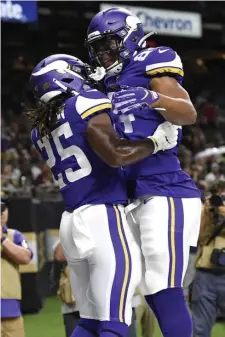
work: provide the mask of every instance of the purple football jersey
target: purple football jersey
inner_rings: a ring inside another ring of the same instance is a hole
[[[149,85],[152,78],[162,76],[170,76],[175,78],[181,85],[184,75],[182,63],[180,58],[175,51],[168,47],[158,47],[156,48],[148,48],[138,52],[135,52],[133,56],[130,60],[126,62],[121,73],[116,76],[106,76],[105,80],[105,84],[107,91],[107,93],[117,91],[122,85],[129,86],[140,86],[149,89]]]
[[[51,169],[55,179],[57,181],[63,197],[66,209],[74,209],[86,204],[123,204],[127,203],[127,197],[124,176],[122,169],[116,169],[109,166],[91,149],[85,137],[86,128],[88,120],[95,115],[104,112],[109,112],[112,106],[108,98],[103,94],[96,90],[83,91],[78,95],[67,100],[65,105],[58,117],[58,121],[56,126],[52,132],[52,138],[45,137],[40,139],[37,129],[33,129],[31,135],[32,141],[44,159]]]
[[[180,163],[177,157],[178,150],[182,135],[182,128],[180,128],[177,146],[170,150],[164,151],[160,151],[154,155],[150,156],[136,164],[124,168],[128,186],[129,198],[137,198],[144,195],[151,194],[157,196],[162,196],[186,198],[200,197],[200,193],[193,181],[180,167]],[[183,77],[183,73],[182,64],[180,58],[175,51],[167,47],[154,48],[146,49],[135,54],[128,63],[125,64],[121,73],[117,76],[106,77],[105,82],[107,92],[109,97],[123,85],[135,87],[140,86],[148,89],[152,78],[159,76],[169,76],[174,77],[181,85]],[[137,110],[131,112],[112,114],[116,130],[122,138],[126,138],[132,140],[145,138],[153,134],[159,125],[165,121],[164,117],[155,109],[141,110]]]

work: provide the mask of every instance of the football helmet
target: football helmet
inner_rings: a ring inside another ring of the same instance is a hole
[[[40,62],[36,66],[33,70],[30,79],[32,90],[35,98],[44,103],[47,103],[57,96],[63,93],[68,93],[70,92],[76,95],[83,89],[85,89],[85,85],[88,84],[88,65],[84,64],[81,60],[73,56],[64,54],[56,54],[45,58]]]
[[[124,62],[130,58],[139,47],[139,43],[144,36],[144,32],[142,24],[139,18],[126,9],[120,8],[112,8],[102,11],[93,17],[87,31],[87,39],[85,43],[88,49],[90,60],[97,66],[103,66],[108,74],[115,75],[119,73],[122,69]]]

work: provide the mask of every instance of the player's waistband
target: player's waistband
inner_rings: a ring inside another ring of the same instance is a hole
[[[136,208],[142,203],[146,204],[146,203],[158,195],[146,194],[148,195],[141,196],[136,199],[132,200],[130,200],[130,204],[125,207],[125,213],[126,215],[130,212]],[[198,196],[193,196],[193,198],[199,199]],[[158,196],[161,197],[168,197],[166,196]]]
[[[108,206],[115,206],[115,205],[119,207],[119,208],[122,207],[126,208],[127,204],[128,203],[124,204],[110,203],[105,204],[101,203],[97,204],[89,204],[83,205],[77,208],[73,208],[65,209],[66,212],[71,213],[72,213],[77,210],[81,210],[88,207],[94,206],[103,205],[107,207]]]
[[[146,195],[142,196],[132,202],[132,199],[131,202],[128,206],[125,207],[125,214],[127,214],[137,207],[143,202],[144,203],[146,203],[154,197],[153,195]]]

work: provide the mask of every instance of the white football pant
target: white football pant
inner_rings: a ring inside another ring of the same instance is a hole
[[[142,273],[141,266],[141,254],[140,249],[136,242],[128,225],[123,206],[103,205],[87,205],[79,208],[72,213],[65,211],[62,216],[60,227],[60,239],[70,270],[70,277],[72,290],[77,302],[77,306],[80,312],[81,317],[86,318],[108,321],[110,320],[123,322],[130,325],[132,312],[132,299],[136,288],[140,282]]]

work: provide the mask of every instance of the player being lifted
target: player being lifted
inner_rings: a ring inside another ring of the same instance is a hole
[[[31,83],[34,95],[39,103],[39,108],[27,113],[34,124],[31,134],[33,144],[50,167],[55,178],[58,182],[65,204],[65,211],[62,215],[60,227],[60,239],[69,265],[72,289],[76,298],[81,317],[80,323],[73,333],[72,337],[89,337],[98,336],[105,337],[118,336],[125,337],[131,320],[131,303],[135,289],[141,278],[140,250],[133,237],[125,218],[124,207],[127,203],[127,195],[123,172],[120,166],[134,163],[158,151],[174,147],[177,141],[177,127],[173,126],[167,122],[162,124],[151,137],[139,141],[121,140],[114,130],[109,114],[112,106],[110,100],[103,94],[88,86],[85,65],[79,60],[72,56],[59,54],[50,56],[41,61],[34,69],[31,76]]]
[[[197,245],[201,210],[200,193],[191,178],[182,171],[177,156],[179,143],[174,149],[158,153],[124,169],[127,177],[130,198],[137,200],[127,208],[130,225],[139,231],[139,239],[145,263],[146,300],[156,316],[164,336],[169,337],[190,337],[192,333],[192,327],[190,315],[183,296],[182,283],[189,256],[189,245]],[[106,73],[104,81],[107,94],[110,98],[115,91],[127,86],[138,87],[135,89],[128,89],[114,94],[113,99],[116,108],[113,119],[117,130],[123,138],[132,140],[145,138],[149,132],[153,132],[165,119],[177,125],[193,124],[196,119],[196,113],[188,94],[182,86],[183,70],[180,58],[175,51],[168,47],[146,48],[145,40],[150,34],[145,37],[141,21],[129,11],[119,8],[112,8],[100,12],[92,19],[88,29],[87,44],[91,60],[98,68],[91,78],[98,80]],[[182,131],[180,127],[179,132],[179,142]],[[131,110],[131,101],[135,104]]]

